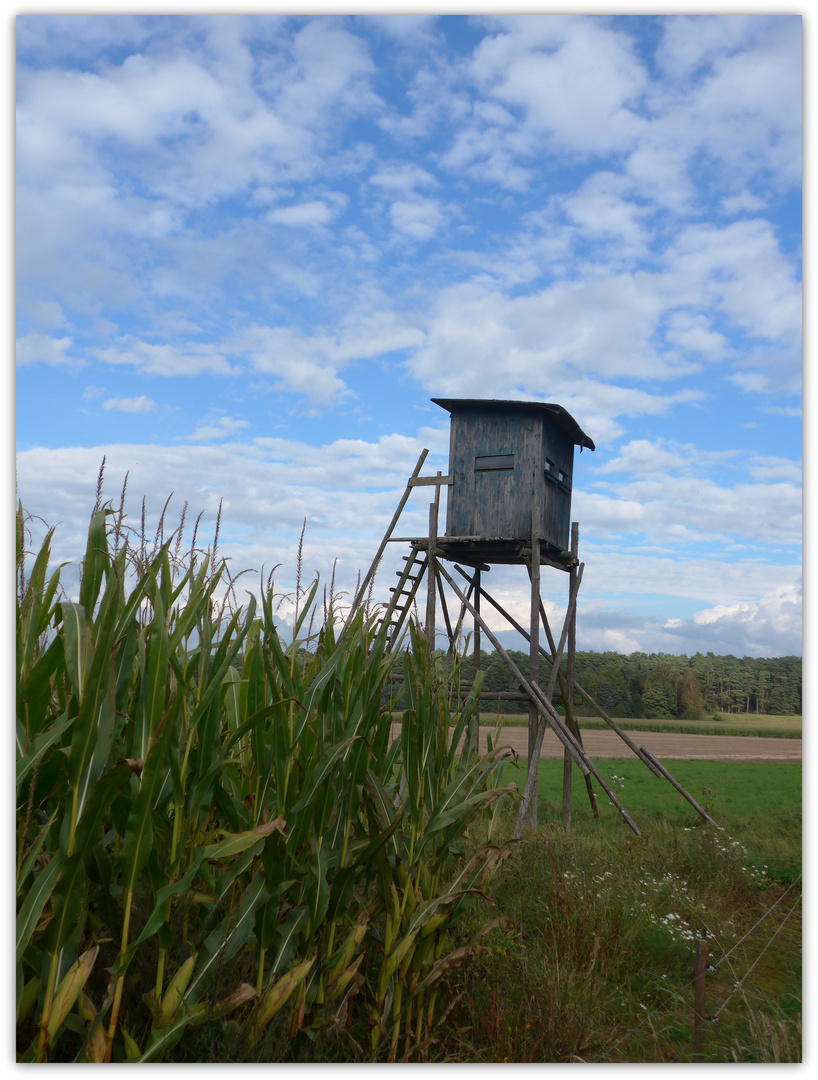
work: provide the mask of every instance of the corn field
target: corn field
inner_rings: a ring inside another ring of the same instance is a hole
[[[499,785],[500,753],[478,754],[477,680],[462,707],[450,706],[459,663],[428,652],[418,628],[412,625],[397,698],[383,705],[396,658],[367,610],[344,622],[327,605],[317,632],[306,622],[317,610],[317,579],[299,599],[292,641],[284,643],[275,625],[273,584],[269,580],[241,606],[217,600],[227,570],[214,551],[179,554],[181,533],[147,548],[122,539],[120,517],[105,506],[91,517],[77,600],[69,599],[51,562],[52,529],[36,552],[26,553],[27,519],[21,507],[17,516],[16,1024],[18,1062],[123,1062],[190,1061],[197,1031],[205,1026],[231,1060],[272,1060],[295,1039],[332,1049],[336,1061],[423,1060],[452,1004],[448,977],[480,951],[479,937],[454,949],[449,935],[505,853],[491,842],[476,843],[468,831],[512,791]],[[403,722],[399,739],[390,737],[394,709]]]

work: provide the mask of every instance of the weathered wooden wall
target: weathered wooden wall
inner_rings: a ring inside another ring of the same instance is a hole
[[[568,548],[569,538],[573,441],[550,416],[522,410],[474,408],[465,407],[451,413],[449,470],[453,481],[448,491],[446,535],[525,540],[531,537],[532,506],[539,504],[541,511],[539,532],[542,538],[564,550]],[[475,468],[475,458],[500,456],[514,455],[513,468]],[[546,460],[553,464],[551,475],[546,474]]]

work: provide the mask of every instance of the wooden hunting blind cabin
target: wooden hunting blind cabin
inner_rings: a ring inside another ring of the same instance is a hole
[[[599,816],[591,780],[592,776],[631,829],[638,834],[637,827],[585,751],[575,709],[577,698],[599,715],[656,777],[667,780],[710,825],[717,825],[645,747],[638,747],[574,679],[573,666],[576,638],[576,604],[584,567],[578,557],[578,524],[570,521],[574,448],[594,450],[594,443],[569,413],[559,404],[528,401],[434,398],[433,402],[450,413],[449,472],[428,477],[419,475],[429,450],[423,450],[371,565],[357,591],[350,612],[350,618],[369,595],[378,566],[390,541],[411,545],[379,624],[389,650],[399,642],[405,621],[417,604],[421,582],[426,582],[425,627],[428,649],[437,648],[436,617],[439,602],[451,653],[457,648],[466,614],[473,616],[474,671],[480,668],[481,638],[485,635],[518,683],[519,691],[484,695],[480,698],[527,700],[529,704],[527,775],[515,831],[518,837],[525,822],[537,824],[537,764],[546,727],[550,728],[564,747],[563,822],[570,823],[572,770],[576,766],[583,776],[594,817]],[[485,590],[482,576],[495,564],[526,566],[530,587],[530,619],[526,629]],[[539,590],[543,565],[567,572],[568,600],[561,635],[553,636]],[[430,485],[434,489],[427,536],[395,537],[393,531],[414,488]],[[485,620],[485,604],[492,606],[529,644],[528,671],[523,673]],[[445,532],[438,534],[441,489],[448,491]],[[450,616],[444,584],[461,604],[457,619]],[[454,563],[458,581],[442,563]],[[541,644],[541,630],[548,644]]]
[[[557,404],[523,401],[436,398],[431,401],[451,413],[449,467],[451,482],[448,493],[445,537],[440,538],[451,555],[468,562],[470,554],[487,563],[520,563],[533,532],[539,537],[542,555],[564,562],[570,559],[569,538],[574,445],[593,450],[595,445],[566,410]]]

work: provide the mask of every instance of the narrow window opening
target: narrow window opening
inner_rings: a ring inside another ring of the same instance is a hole
[[[505,454],[503,455],[484,455],[475,457],[475,471],[499,469],[513,469],[514,465],[514,454]]]
[[[553,475],[555,471],[555,465],[551,460],[546,458],[545,463],[545,472]]]

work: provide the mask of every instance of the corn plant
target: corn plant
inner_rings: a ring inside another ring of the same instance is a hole
[[[415,627],[404,663],[402,736],[391,741],[391,715],[381,704],[395,659],[365,611],[343,625],[329,612],[317,634],[303,629],[314,608],[318,580],[301,596],[291,642],[279,636],[271,580],[242,607],[216,599],[224,579],[234,588],[225,564],[191,546],[187,559],[179,559],[181,532],[146,546],[144,512],[140,544],[122,543],[122,516],[103,506],[91,518],[76,603],[60,592],[60,567],[50,570],[51,530],[25,573],[25,514],[18,510],[17,699],[17,924],[16,957],[18,1057],[21,1061],[155,1061],[185,1054],[185,1036],[207,1020],[240,1035],[237,1053],[248,1061],[262,1057],[271,1031],[336,1034],[351,1055],[370,1060],[423,1057],[447,1005],[444,991],[449,974],[480,947],[447,948],[448,933],[503,853],[490,845],[467,859],[460,847],[471,822],[507,790],[495,782],[502,757],[477,755],[477,684],[461,711],[451,714],[441,656],[430,656]]]

